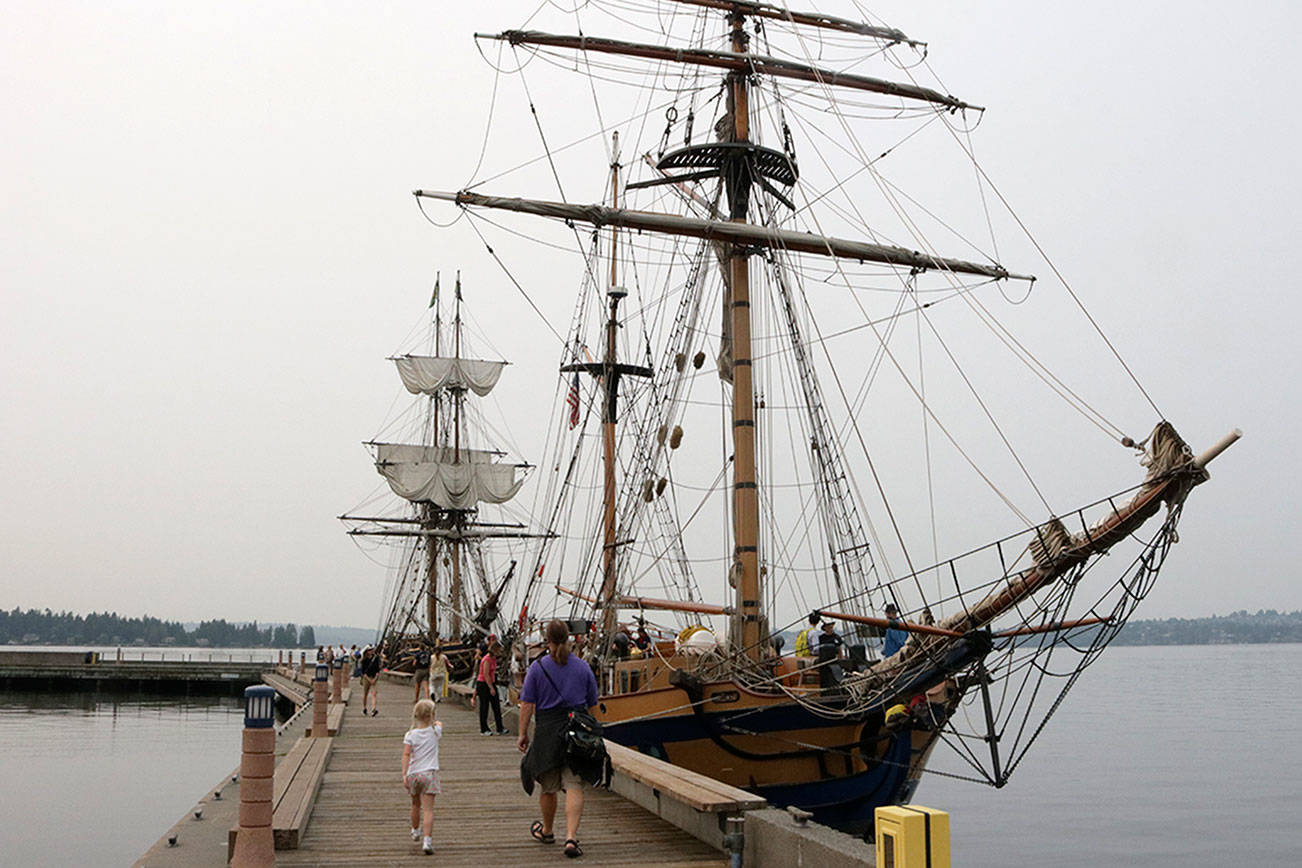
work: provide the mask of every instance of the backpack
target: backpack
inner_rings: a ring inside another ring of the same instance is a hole
[[[602,761],[606,754],[601,723],[585,710],[574,709],[569,712],[566,733],[566,759],[571,766],[588,764]]]
[[[579,768],[595,763],[604,763],[607,754],[604,742],[602,724],[598,721],[585,709],[576,707],[568,711],[565,735],[565,754],[566,762],[572,769]],[[536,663],[558,694],[561,692],[541,659]]]

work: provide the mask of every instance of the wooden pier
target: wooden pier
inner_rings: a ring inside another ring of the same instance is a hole
[[[279,866],[474,866],[523,864],[554,861],[570,864],[563,854],[564,825],[563,802],[557,817],[557,844],[543,846],[529,837],[530,822],[539,818],[537,798],[525,795],[521,786],[515,736],[479,736],[477,712],[462,706],[455,694],[439,705],[438,716],[445,728],[440,750],[442,793],[435,804],[435,856],[427,857],[409,835],[409,799],[401,780],[402,736],[411,725],[412,685],[382,678],[379,688],[379,716],[362,715],[360,684],[353,683],[350,703],[331,706],[342,719],[330,746],[318,786],[301,786],[302,792],[312,791],[304,825],[292,833],[296,849],[278,849],[275,857]],[[586,854],[577,864],[662,868],[728,865],[727,855],[614,792],[589,789],[579,836]],[[213,819],[196,822],[184,816],[135,864],[152,868],[220,868],[228,854],[228,834],[239,798],[239,783],[225,784],[222,800],[203,799]],[[303,706],[278,736],[277,755],[291,754],[311,720],[311,704]],[[277,690],[288,693],[303,685],[302,677],[284,668],[266,681],[280,680]],[[285,804],[285,815],[302,816],[302,806]],[[167,847],[166,838],[179,833],[178,847]],[[277,788],[287,771],[277,766]],[[291,837],[277,832],[283,843]]]
[[[529,838],[529,825],[539,816],[537,798],[526,796],[519,781],[519,759],[514,736],[480,736],[477,714],[455,702],[441,702],[438,715],[445,728],[440,750],[442,793],[435,804],[435,857],[423,856],[418,842],[410,841],[408,817],[410,799],[401,782],[402,737],[411,724],[412,687],[404,684],[381,682],[378,717],[364,717],[361,712],[361,691],[355,689],[334,746],[308,827],[296,850],[277,851],[278,866],[430,865],[455,866],[513,865],[565,860],[561,844],[542,845]],[[589,791],[580,832],[586,864],[656,866],[727,865],[726,856],[612,792]],[[563,814],[559,815],[558,839],[563,840]]]

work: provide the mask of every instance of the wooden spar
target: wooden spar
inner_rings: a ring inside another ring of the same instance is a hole
[[[1103,623],[1110,623],[1112,619],[1105,617],[1092,617],[1078,620],[1055,622],[1003,631],[993,634],[997,638],[1011,637],[1061,631]]]
[[[1207,479],[1205,465],[1236,440],[1240,433],[1236,429],[1197,458],[1148,483],[1125,505],[1114,509],[1109,517],[1073,538],[1073,544],[1046,563],[1035,565],[1007,577],[1007,584],[993,590],[978,602],[944,621],[945,628],[961,634],[982,628],[1092,556],[1105,552],[1121,539],[1134,532],[1161,507],[1163,501],[1183,498],[1189,489]],[[1014,629],[996,635],[1002,638],[1045,632],[1105,621],[1109,619],[1083,619],[1078,621]]]
[[[915,47],[927,44],[909,38],[902,32],[894,28],[882,27],[815,12],[794,12],[781,6],[749,0],[671,0],[677,3],[738,12],[753,16],[784,21],[796,24],[819,27],[873,37],[891,43],[904,43]]]
[[[730,284],[732,357],[732,410],[734,550],[733,567],[736,572],[736,608],[740,622],[740,631],[734,637],[743,655],[758,662],[768,654],[762,644],[768,626],[762,622],[758,548],[759,534],[759,508],[755,453],[756,429],[752,363],[749,266],[750,246],[734,245],[730,252],[731,280]],[[738,72],[729,76],[734,127],[733,141],[749,142],[749,108],[747,76]],[[732,49],[740,54],[746,50],[748,37],[743,12],[733,11],[729,17],[732,27]],[[747,226],[745,208],[738,213],[735,194],[730,193],[733,225]]]
[[[832,620],[842,620],[884,628],[890,627],[908,632],[957,638],[962,637],[962,633],[952,630],[929,625],[915,624],[898,620],[892,621],[888,619],[824,610],[819,610],[821,614]]]
[[[595,605],[599,602],[597,598],[583,594],[568,588],[558,585],[554,586],[557,591]]]
[[[700,614],[721,615],[731,614],[733,610],[728,607],[712,604],[689,601],[679,601],[635,596],[621,595],[612,599],[613,607],[633,609],[658,610],[696,613]]]
[[[745,47],[738,48],[735,44],[732,52],[703,49],[682,49],[596,37],[559,35],[533,31],[510,30],[499,34],[477,33],[476,38],[503,40],[513,45],[535,45],[564,48],[690,64],[746,74],[753,74],[804,81],[823,85],[877,93],[931,103],[953,110],[971,109],[984,112],[983,107],[970,104],[929,88],[810,66],[769,56],[746,53]]]
[[[538,533],[514,532],[503,530],[487,531],[469,527],[453,528],[424,528],[416,530],[408,530],[395,528],[369,529],[354,529],[347,532],[349,536],[436,537],[452,540],[463,539],[554,538],[558,535],[551,533]]]
[[[359,516],[346,514],[337,517],[342,521],[367,522],[385,524],[422,524],[426,522],[424,518],[372,516]],[[495,527],[522,529],[526,526],[520,523],[473,522],[465,527],[480,529]]]
[[[999,279],[1034,280],[1034,276],[1011,273],[999,265],[986,265],[912,251],[902,248],[736,222],[685,217],[672,214],[609,208],[598,205],[575,205],[552,201],[488,196],[467,191],[453,192],[414,190],[414,196],[453,202],[464,207],[480,207],[512,211],[563,220],[578,220],[598,227],[612,225],[672,235],[702,238],[723,243],[829,256],[927,270],[932,269]]]
[[[733,610],[728,607],[692,601],[680,601],[625,595],[617,595],[609,599],[608,609],[612,612],[619,608],[687,612],[714,615],[722,615],[731,614]],[[593,604],[599,604],[599,599],[556,584],[555,589],[559,592]]]
[[[1115,540],[1115,531],[1130,532],[1158,510],[1163,499],[1179,482],[1173,477],[1168,477],[1133,499],[1125,506],[1117,510],[1105,521],[1091,531],[1088,539],[1065,551],[1049,564],[1031,567],[1009,578],[1007,586],[992,591],[948,626],[962,632],[982,627],[1092,555],[1109,547]]]
[[[602,615],[603,635],[607,642],[612,641],[617,623],[615,608],[609,605],[616,592],[616,526],[615,503],[616,495],[615,462],[616,418],[617,310],[619,296],[615,290],[617,283],[617,253],[618,227],[611,226],[609,313],[606,348],[602,377],[605,400],[603,416],[603,524],[604,530],[602,599],[607,603]],[[618,174],[618,132],[613,135],[611,176],[612,206],[617,208],[619,203]]]

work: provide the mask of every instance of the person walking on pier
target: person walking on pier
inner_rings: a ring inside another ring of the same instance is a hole
[[[429,684],[431,660],[431,654],[427,647],[422,646],[415,653],[414,662],[413,679],[415,694],[413,702],[417,702],[423,698],[429,698]]]
[[[484,652],[480,659],[477,667],[476,690],[476,698],[479,708],[480,735],[494,734],[488,729],[488,711],[491,703],[496,729],[496,734],[503,735],[507,732],[503,726],[500,701],[496,689],[497,658],[494,651],[501,648],[495,640]]]
[[[598,688],[591,667],[569,651],[569,629],[563,621],[553,619],[546,627],[548,652],[532,664],[527,672],[520,696],[518,749],[525,754],[521,764],[521,780],[527,793],[532,794],[535,782],[541,786],[540,801],[541,820],[533,823],[530,834],[539,843],[555,843],[553,826],[558,804],[558,791],[565,789],[566,855],[573,858],[583,855],[577,837],[583,808],[585,783],[597,783],[602,776],[601,763],[584,764],[578,769],[567,755],[566,733],[571,712],[580,709],[594,715],[598,699]],[[536,726],[531,740],[528,727],[536,712]]]
[[[364,650],[362,660],[363,702],[363,716],[369,712],[371,716],[378,716],[378,697],[377,682],[382,666],[381,654],[378,650],[369,647]]]
[[[439,643],[435,648],[430,668],[430,697],[437,703],[448,694],[449,659]]]
[[[435,796],[441,792],[439,780],[439,743],[442,733],[442,723],[435,719],[435,705],[430,699],[422,699],[414,704],[412,728],[405,734],[402,762],[404,786],[411,797],[410,819],[412,841],[421,840],[424,854],[433,854],[432,833]]]

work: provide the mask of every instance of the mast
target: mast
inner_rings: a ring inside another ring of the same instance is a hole
[[[604,606],[602,617],[604,637],[608,643],[613,637],[617,622],[617,612],[613,604],[616,588],[616,518],[615,509],[616,491],[615,468],[615,371],[617,348],[617,305],[623,294],[617,283],[617,253],[618,227],[611,228],[609,311],[603,380],[605,395],[605,411],[603,415],[603,451],[604,455],[603,518],[604,535],[603,546],[603,577],[601,598]],[[617,132],[613,134],[611,174],[612,207],[619,208],[619,141]]]
[[[427,639],[432,645],[438,639],[437,610],[438,573],[437,566],[439,543],[437,537],[431,535],[424,538],[426,549],[427,575],[426,585],[427,593],[426,607],[427,611]],[[441,348],[441,340],[440,301],[438,297],[438,276],[432,302],[435,310],[434,319],[434,354],[439,355]],[[441,401],[439,395],[435,394],[430,399],[433,405],[433,428],[430,444],[436,447],[439,445],[439,409]],[[435,506],[431,503],[424,503],[421,509],[425,529],[434,529]]]
[[[755,460],[756,435],[750,325],[749,247],[734,244],[730,252],[733,360],[734,533],[734,571],[736,575],[736,608],[741,627],[733,636],[739,639],[741,652],[750,660],[757,661],[764,656],[760,606],[761,592],[758,564],[758,497]],[[736,142],[749,142],[748,93],[747,72],[735,71],[728,75],[733,116],[733,137]],[[731,222],[747,224],[749,177],[730,174],[728,178]],[[738,54],[746,53],[748,40],[745,30],[746,15],[735,8],[728,16],[732,27],[732,50]]]
[[[461,632],[462,589],[461,576],[461,544],[460,533],[451,538],[452,562],[450,596],[452,607],[451,629],[453,637],[459,637]],[[454,388],[451,392],[453,404],[454,424],[454,464],[460,464],[460,430],[464,390]],[[461,296],[460,273],[458,269],[455,290],[454,341],[454,357],[460,360],[461,334]],[[452,510],[453,527],[460,532],[464,524],[464,510]]]

